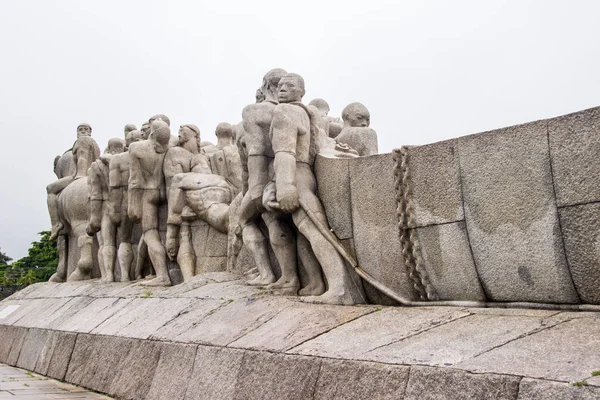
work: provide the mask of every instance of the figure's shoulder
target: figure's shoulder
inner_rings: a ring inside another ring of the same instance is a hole
[[[148,140],[142,140],[144,141],[135,142],[130,144],[129,148],[128,152],[129,151],[130,155],[135,155],[139,154],[144,151],[145,148],[147,148],[150,141]]]
[[[248,105],[244,108],[242,112],[242,116],[244,121],[260,120],[266,116],[270,116],[273,111],[276,107],[276,105],[270,102],[264,102],[258,103]]]

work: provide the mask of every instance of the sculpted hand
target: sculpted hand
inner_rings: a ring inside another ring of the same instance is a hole
[[[296,211],[300,207],[299,200],[299,195],[296,186],[292,185],[284,185],[279,187],[278,186],[277,197],[276,195],[280,207],[282,211],[289,213]]]
[[[100,229],[101,228],[100,223],[94,221],[90,221],[87,225],[86,228],[86,232],[88,236],[94,236]]]
[[[168,238],[166,242],[166,246],[167,254],[168,256],[171,261],[175,261],[178,251],[179,244],[177,238]]]
[[[276,199],[276,194],[274,185],[268,185],[265,189],[263,193],[262,202],[264,208],[269,212],[273,212],[280,211],[280,207]]]

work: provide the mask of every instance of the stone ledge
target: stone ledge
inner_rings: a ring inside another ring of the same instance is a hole
[[[0,321],[0,361],[122,398],[176,399],[195,398],[227,399],[268,398],[430,398],[434,399],[479,398],[534,399],[537,393],[549,393],[549,398],[600,398],[600,380],[591,377],[592,370],[600,370],[600,313],[439,307],[324,306],[301,303],[292,298],[270,295],[224,276],[219,278],[208,274],[173,288],[148,289],[134,283],[126,284],[75,283],[71,284],[36,284],[23,293],[0,302],[0,312],[10,306],[20,306]],[[587,382],[587,387],[570,386],[569,382]]]

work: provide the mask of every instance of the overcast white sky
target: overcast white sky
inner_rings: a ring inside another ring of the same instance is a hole
[[[45,186],[56,178],[51,170],[54,157],[72,146],[79,122],[91,123],[94,137],[103,149],[110,137],[121,136],[123,126],[131,122],[138,126],[155,113],[167,113],[175,130],[182,123],[198,124],[205,140],[214,140],[213,130],[220,121],[239,122],[242,108],[252,101],[265,71],[278,66],[305,76],[307,92],[305,101],[321,96],[331,104],[331,115],[339,115],[344,106],[353,101],[363,102],[371,112],[371,125],[379,134],[380,153],[405,144],[421,144],[558,115],[600,105],[600,1],[511,0],[435,1],[366,0],[314,1],[154,1],[0,0],[0,131],[3,139],[0,148],[0,249],[16,260],[25,255],[37,232],[51,227],[47,215]]]

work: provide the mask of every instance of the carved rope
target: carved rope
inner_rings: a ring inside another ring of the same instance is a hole
[[[415,223],[411,197],[410,172],[408,166],[408,154],[407,147],[405,145],[399,149],[394,149],[393,156],[395,163],[394,169],[396,198],[398,202],[397,212],[398,216],[403,259],[409,275],[413,282],[413,286],[419,295],[421,300],[435,301],[439,299],[435,289],[429,281],[426,270],[424,269],[421,255],[420,246],[414,232]]]

